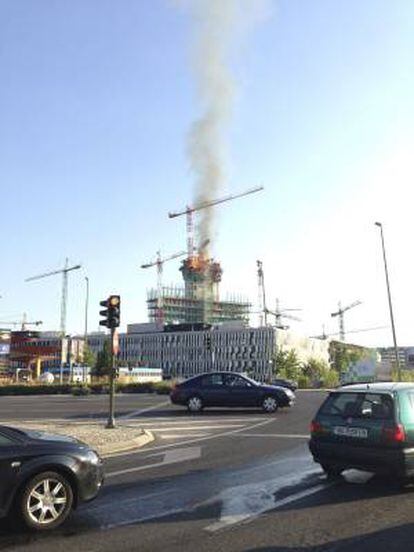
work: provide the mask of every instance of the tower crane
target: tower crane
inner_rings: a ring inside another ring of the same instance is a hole
[[[21,331],[25,331],[27,325],[28,326],[32,326],[30,325],[38,326],[42,324],[43,324],[43,322],[39,320],[35,321],[27,321],[27,317],[26,313],[24,313],[21,321],[0,321],[0,324],[2,324],[14,326],[21,326]]]
[[[344,313],[357,306],[361,305],[363,303],[362,302],[358,300],[343,308],[342,309],[341,302],[338,303],[338,311],[331,313],[331,317],[338,317],[339,321],[339,334],[340,340],[345,341],[345,330],[344,317]]]
[[[258,287],[258,296],[259,316],[259,326],[267,326],[267,317],[268,311],[266,303],[266,296],[264,276],[263,266],[263,262],[257,259],[256,263],[257,267]]]
[[[42,274],[30,277],[25,280],[27,282],[45,278],[54,275],[58,274],[62,274],[62,289],[61,300],[60,323],[60,330],[63,337],[66,333],[66,319],[67,305],[68,283],[68,273],[72,271],[80,269],[81,265],[79,264],[71,266],[68,265],[68,258],[66,258],[64,268]]]
[[[350,334],[368,332],[381,330],[390,328],[387,326],[375,326],[377,327],[372,327],[359,329],[349,330],[345,333]],[[329,337],[331,337],[339,335],[339,332],[336,332],[327,334],[325,331],[325,326],[323,326],[323,330],[322,334],[310,336],[311,338],[320,339],[326,339]]]
[[[198,211],[215,206],[219,204],[237,199],[263,190],[264,186],[259,186],[238,194],[232,195],[217,199],[200,203],[192,206],[188,206],[183,210],[176,212],[169,212],[168,214],[169,218],[175,218],[186,214],[187,247],[187,254],[189,258],[193,256],[195,251],[194,240],[194,227],[193,214]]]
[[[298,312],[302,310],[297,308],[285,308],[281,309],[280,306],[279,299],[276,299],[276,310],[271,312],[268,308],[266,313],[273,315],[275,318],[275,324],[277,328],[284,329],[288,329],[288,326],[284,326],[282,319],[287,319],[300,322],[302,320],[297,317],[285,313],[292,312]]]
[[[155,261],[148,263],[142,264],[140,268],[145,269],[157,266],[157,312],[156,317],[158,325],[162,326],[164,319],[163,307],[162,294],[162,282],[163,266],[165,262],[181,257],[186,255],[187,251],[181,251],[164,258],[161,257],[161,253],[158,249],[157,253],[157,257]]]

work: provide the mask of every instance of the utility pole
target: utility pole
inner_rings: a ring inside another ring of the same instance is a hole
[[[399,352],[397,344],[395,325],[394,321],[392,301],[391,294],[387,262],[383,227],[381,222],[375,222],[375,225],[380,228],[381,241],[386,282],[389,310],[391,324],[392,330],[393,341],[398,380],[401,381],[401,368],[399,358]]]

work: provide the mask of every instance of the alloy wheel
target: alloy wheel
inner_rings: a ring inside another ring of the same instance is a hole
[[[277,400],[273,397],[268,396],[264,399],[262,404],[263,410],[269,413],[274,412],[277,410],[278,406]]]
[[[36,483],[28,494],[26,504],[27,514],[34,525],[39,525],[44,526],[55,522],[61,517],[65,510],[68,500],[68,494],[64,484],[59,480],[51,478],[45,478]]]
[[[199,397],[193,396],[195,397],[191,397],[188,401],[188,407],[191,412],[197,412],[201,411],[203,406],[202,401]]]

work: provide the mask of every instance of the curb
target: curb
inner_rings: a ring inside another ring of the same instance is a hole
[[[112,456],[120,453],[133,452],[135,449],[140,448],[152,442],[155,438],[153,434],[149,431],[144,429],[143,434],[136,438],[131,440],[126,443],[121,443],[108,447],[109,450],[102,450],[100,454],[103,458],[108,458]]]

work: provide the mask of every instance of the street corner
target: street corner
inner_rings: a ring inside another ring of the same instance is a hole
[[[119,453],[133,451],[146,445],[155,440],[152,432],[137,426],[119,425],[111,429],[106,428],[104,421],[92,423],[84,422],[79,423],[61,422],[47,423],[43,422],[37,423],[19,422],[19,427],[24,430],[34,430],[43,432],[71,437],[85,443],[95,450],[103,457],[107,457]]]

